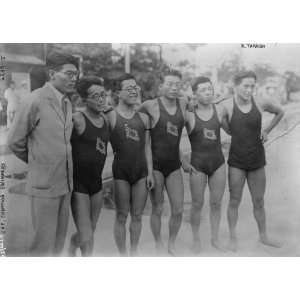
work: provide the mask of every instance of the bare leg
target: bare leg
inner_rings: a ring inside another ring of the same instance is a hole
[[[183,212],[184,190],[182,174],[180,168],[169,175],[166,180],[166,187],[170,203],[171,209],[171,216],[169,222],[169,234],[168,251],[171,255],[175,255],[175,241],[181,225],[182,221]]]
[[[198,173],[200,174],[195,175],[197,174],[192,173],[190,177],[190,185],[192,200],[191,217],[190,221],[191,221],[192,232],[193,234],[193,244],[192,248],[195,253],[199,253],[201,249],[201,245],[199,231],[200,224],[201,212],[204,202],[204,195],[207,182],[207,175],[201,172]]]
[[[74,222],[76,226],[77,230],[77,234],[73,235],[71,239],[71,245],[78,247],[80,247],[82,256],[90,256],[92,253],[92,246],[90,241],[92,240],[93,234],[92,226],[91,221],[91,206],[90,199],[89,195],[82,193],[74,192],[72,199],[72,211]]]
[[[281,245],[269,239],[267,235],[266,228],[266,220],[264,204],[264,196],[266,184],[266,180],[265,171],[264,167],[257,170],[249,172],[247,177],[247,181],[251,195],[252,199],[254,216],[258,226],[259,234],[260,238],[260,242],[268,246],[275,247],[280,247]]]
[[[92,230],[93,233],[92,238],[90,242],[91,253],[92,253],[94,245],[94,234],[99,217],[103,204],[103,198],[102,191],[97,192],[99,193],[94,194],[90,197],[91,201],[91,207],[90,214]]]
[[[225,164],[224,164],[216,170],[208,179],[208,183],[210,191],[210,214],[211,236],[211,242],[212,246],[220,250],[223,250],[223,247],[221,247],[218,238],[219,228],[221,217],[221,203],[224,193],[225,189],[226,177],[226,171]]]
[[[158,171],[154,170],[153,172],[155,181],[155,186],[150,192],[150,197],[152,205],[152,210],[150,220],[151,229],[155,240],[156,248],[157,251],[160,252],[162,251],[163,247],[161,235],[161,218],[162,214],[164,197],[163,198],[164,182],[164,177],[162,173]]]
[[[131,213],[130,234],[130,242],[131,246],[130,251],[131,256],[137,256],[137,248],[141,233],[142,225],[142,215],[146,204],[147,198],[148,193],[146,185],[146,179],[142,177],[136,184],[132,186],[132,193],[130,215]]]
[[[79,236],[77,232],[75,233],[71,236],[70,243],[68,251],[68,255],[71,257],[75,257],[76,256],[76,252],[77,250],[80,246]]]
[[[114,180],[115,188],[116,215],[115,223],[114,228],[114,235],[117,246],[121,256],[127,256],[126,245],[126,222],[129,211],[130,204],[130,200],[131,188],[128,182],[123,180]]]
[[[71,257],[75,257],[77,249],[80,247],[80,241],[78,232],[78,228],[77,231],[77,232],[72,235],[70,241],[70,243],[68,251],[68,255]],[[77,228],[76,222],[75,220],[77,217],[78,212],[76,199],[75,201],[74,198],[74,193],[76,192],[73,192],[71,196],[71,209],[72,215],[76,228]]]
[[[230,240],[229,247],[231,251],[236,251],[237,247],[237,241],[236,228],[238,217],[238,209],[241,202],[244,184],[245,184],[246,172],[242,170],[233,167],[229,167],[229,184],[230,198],[227,213],[230,235]]]

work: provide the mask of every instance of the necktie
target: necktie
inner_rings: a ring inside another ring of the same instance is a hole
[[[62,109],[65,120],[66,118],[67,109],[66,104],[67,104],[66,101],[67,97],[65,94],[62,98],[61,105],[62,105]]]

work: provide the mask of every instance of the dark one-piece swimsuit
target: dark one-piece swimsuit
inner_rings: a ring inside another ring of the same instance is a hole
[[[145,153],[145,125],[137,111],[130,120],[123,117],[116,111],[116,124],[111,133],[110,141],[114,152],[114,159],[112,167],[113,175],[114,179],[127,181],[131,185],[135,184],[139,180],[147,176],[147,167]]]
[[[102,173],[107,154],[107,146],[109,139],[109,128],[105,121],[104,122],[101,128],[96,127],[86,116],[83,112],[82,114],[84,117],[86,126],[84,132],[79,136],[73,128],[73,131],[71,140],[72,146],[72,151],[74,170],[73,178],[74,180],[74,191],[77,192],[92,195],[98,192],[102,189]]]
[[[220,166],[224,164],[225,161],[221,146],[220,131],[221,125],[218,118],[216,108],[213,104],[213,115],[207,122],[199,118],[196,112],[194,113],[195,117],[195,125],[189,136],[190,141],[192,150],[191,157],[191,163],[194,168],[198,171],[203,173],[210,177]]]
[[[153,162],[153,169],[158,171],[162,173],[165,178],[169,176],[173,172],[181,167],[179,152],[179,148],[180,140],[184,123],[184,119],[183,114],[180,107],[178,98],[176,101],[176,112],[174,115],[170,115],[165,108],[160,98],[157,99],[159,107],[160,115],[159,119],[156,125],[151,130],[151,139]]]
[[[229,166],[248,171],[252,171],[263,167],[266,163],[264,146],[261,138],[262,118],[261,112],[258,109],[252,97],[251,101],[252,105],[251,110],[247,113],[243,113],[238,107],[234,99],[233,102],[233,114],[229,126],[232,136],[231,145],[229,153],[228,164]]]

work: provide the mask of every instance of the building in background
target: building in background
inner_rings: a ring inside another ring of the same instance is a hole
[[[9,82],[14,81],[16,84],[16,89],[24,88],[26,81],[28,92],[30,89],[30,78],[29,71],[34,67],[40,67],[45,66],[47,48],[46,44],[32,43],[7,43],[5,44],[0,44],[0,52],[1,56],[5,58],[4,62],[6,69],[5,75],[5,79],[0,82],[0,86],[1,90],[4,90]]]

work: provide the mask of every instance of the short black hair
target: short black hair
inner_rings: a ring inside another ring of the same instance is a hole
[[[241,71],[236,74],[233,79],[234,85],[239,85],[242,81],[243,79],[248,78],[252,78],[256,81],[257,81],[257,77],[255,73],[253,71],[249,70],[243,70],[245,71]]]
[[[122,89],[122,85],[123,81],[130,80],[131,80],[131,79],[136,81],[136,79],[133,74],[128,73],[124,73],[126,74],[123,74],[116,79],[113,85],[113,90],[116,91],[120,91]]]
[[[174,76],[180,78],[181,81],[182,77],[182,74],[177,70],[168,68],[167,70],[163,71],[160,75],[160,79],[162,83],[164,82],[165,78],[165,77],[170,76]]]
[[[203,76],[200,76],[196,78],[192,86],[192,91],[195,92],[197,91],[198,85],[203,83],[210,82],[208,83],[212,84],[211,80],[207,77]]]
[[[45,67],[43,66],[34,66],[29,70],[30,80],[31,91],[33,91],[37,89],[42,87],[46,82],[48,79],[48,75]]]
[[[78,81],[76,87],[76,89],[81,98],[86,99],[88,96],[88,89],[93,85],[103,86],[103,80],[100,78],[96,76],[82,76]]]
[[[62,66],[66,64],[70,64],[75,65],[78,70],[79,66],[79,62],[77,58],[70,54],[63,52],[54,51],[54,52],[49,53],[49,54],[46,59],[46,66],[50,69],[58,69],[62,67]]]

